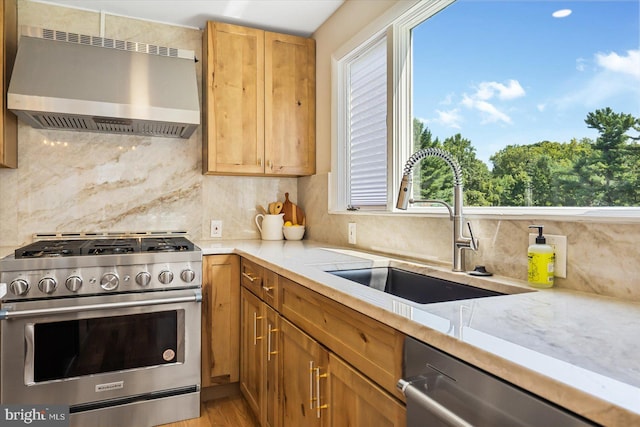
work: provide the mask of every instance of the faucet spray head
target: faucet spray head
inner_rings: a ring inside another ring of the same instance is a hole
[[[400,188],[397,200],[396,208],[399,209],[406,210],[408,206],[409,201],[411,197],[412,176],[409,172],[409,174],[404,174],[401,181]]]

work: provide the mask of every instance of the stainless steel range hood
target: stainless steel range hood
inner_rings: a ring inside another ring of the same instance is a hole
[[[193,51],[169,48],[139,43],[30,27],[23,27],[8,92],[8,107],[21,119],[35,128],[170,137],[189,138],[201,122]]]

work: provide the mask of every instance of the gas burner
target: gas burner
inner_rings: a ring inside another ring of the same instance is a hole
[[[132,239],[105,239],[87,240],[82,249],[82,253],[85,255],[108,255],[127,254],[137,252],[139,252],[139,244],[137,239]]]
[[[15,259],[26,258],[34,258],[57,257],[76,256],[81,254],[81,247],[84,241],[78,240],[55,240],[53,241],[38,241],[16,250],[15,255]]]
[[[141,252],[170,252],[189,251],[193,251],[194,247],[193,243],[182,237],[158,237],[154,238],[145,238],[141,239]]]

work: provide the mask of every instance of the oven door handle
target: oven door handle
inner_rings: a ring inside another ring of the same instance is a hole
[[[17,318],[41,316],[53,315],[80,312],[92,311],[112,309],[138,307],[154,305],[179,303],[188,302],[202,302],[202,291],[199,289],[194,291],[193,295],[179,297],[161,298],[138,301],[132,301],[96,304],[37,309],[13,311],[5,310],[0,310],[0,320],[7,320]]]

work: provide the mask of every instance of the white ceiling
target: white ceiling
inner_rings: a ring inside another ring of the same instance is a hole
[[[306,36],[311,35],[345,0],[45,0],[34,0],[40,2],[88,10],[96,11],[176,25],[203,28],[207,20],[216,20],[261,28],[268,30]]]

